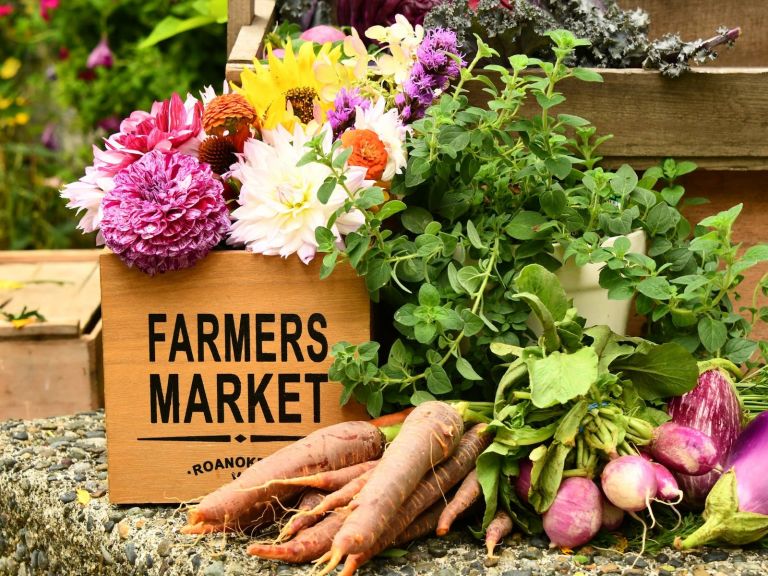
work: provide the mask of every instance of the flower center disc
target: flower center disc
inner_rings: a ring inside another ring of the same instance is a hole
[[[304,125],[308,123],[314,118],[314,103],[318,95],[314,88],[308,87],[290,88],[285,94],[286,101],[291,103],[294,113]]]

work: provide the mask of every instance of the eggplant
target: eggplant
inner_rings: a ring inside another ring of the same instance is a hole
[[[714,443],[718,455],[716,466],[721,469],[733,444],[741,430],[742,410],[738,395],[727,371],[719,366],[725,364],[709,362],[700,364],[701,370],[696,387],[682,396],[674,398],[668,403],[668,412],[673,423],[696,429],[710,437]],[[698,509],[702,508],[708,493],[722,473],[714,470],[703,475],[695,476],[683,474],[677,474],[678,483],[684,494],[684,500],[690,507]]]
[[[763,412],[752,421],[739,436],[733,446],[726,463],[727,470],[715,484],[707,498],[704,516],[706,520],[703,526],[683,540],[678,539],[675,543],[678,548],[691,548],[717,542],[725,542],[736,545],[744,545],[757,541],[768,534],[768,456],[768,412]]]

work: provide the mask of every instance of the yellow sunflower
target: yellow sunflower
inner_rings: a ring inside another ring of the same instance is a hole
[[[311,42],[303,43],[296,52],[288,41],[283,59],[275,56],[270,48],[266,65],[254,60],[254,70],[246,69],[241,74],[241,87],[233,86],[235,91],[244,95],[254,107],[264,129],[273,129],[281,124],[290,131],[297,121],[306,126],[318,112],[320,121],[325,121],[327,112],[332,106],[335,96],[342,87],[350,87],[355,77],[355,70],[341,63],[342,48],[328,43],[323,45],[316,55]]]

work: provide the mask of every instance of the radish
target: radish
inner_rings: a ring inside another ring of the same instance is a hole
[[[615,506],[602,494],[602,524],[601,528],[607,531],[614,531],[618,529],[624,521],[625,511]]]
[[[515,481],[515,491],[520,500],[528,504],[531,484],[532,463],[527,457],[519,462],[519,473],[517,478]]]
[[[655,462],[651,463],[654,470],[657,483],[657,498],[665,502],[673,502],[678,503],[682,500],[683,494],[675,478],[669,470],[661,464]]]
[[[552,544],[556,546],[572,548],[586,544],[596,535],[602,525],[602,511],[600,491],[593,481],[582,477],[569,477],[562,482],[551,506],[543,515],[543,527]]]
[[[329,42],[343,41],[346,36],[342,31],[334,27],[326,25],[318,25],[304,31],[300,36],[300,39],[313,42],[319,44],[323,44]]]
[[[720,456],[716,447],[712,440],[708,435],[693,428],[677,424],[673,422],[666,422],[654,430],[653,438],[650,448],[650,452],[654,459],[673,471],[693,476],[702,475],[711,471],[717,464]]]
[[[601,478],[601,483],[603,491],[611,503],[623,510],[633,512],[640,511],[650,506],[650,500],[656,496],[658,486],[653,467],[644,457],[632,455],[626,455],[610,461],[604,468]]]

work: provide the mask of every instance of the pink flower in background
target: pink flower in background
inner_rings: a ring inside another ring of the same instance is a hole
[[[40,0],[40,14],[44,20],[49,21],[51,16],[52,11],[59,7],[59,0]]]
[[[223,198],[223,186],[207,165],[186,154],[153,150],[115,176],[113,189],[104,196],[101,229],[106,245],[130,267],[135,267],[150,275],[192,266],[218,244],[229,229],[229,213]]]
[[[88,56],[86,65],[90,70],[100,66],[107,68],[111,68],[113,64],[113,55],[108,45],[106,37],[103,37],[99,43],[94,48]]]
[[[12,4],[0,4],[0,18],[2,17],[9,16],[14,10],[14,8]]]

